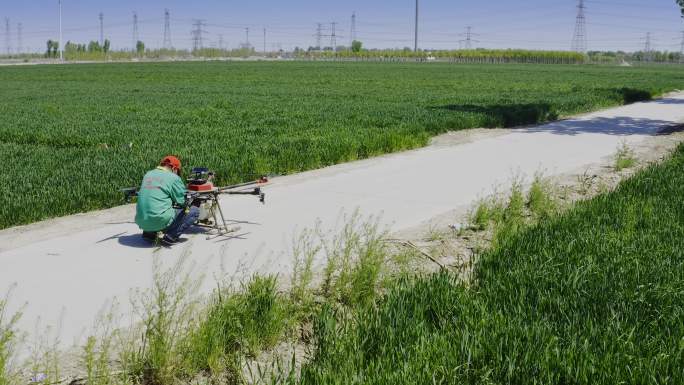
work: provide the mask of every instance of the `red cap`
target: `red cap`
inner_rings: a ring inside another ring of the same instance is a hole
[[[160,163],[161,166],[170,167],[176,174],[180,174],[181,168],[181,163],[179,159],[177,157],[173,156],[165,156]]]

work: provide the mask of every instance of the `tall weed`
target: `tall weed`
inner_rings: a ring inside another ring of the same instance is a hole
[[[334,230],[327,234],[319,233],[325,260],[324,276],[321,290],[324,297],[329,301],[350,305],[366,301],[372,298],[377,291],[380,280],[381,269],[387,258],[386,232],[380,229],[379,218],[370,218],[364,221],[357,210],[350,217],[345,218],[341,231]]]
[[[558,210],[558,203],[556,198],[554,189],[550,182],[544,179],[543,174],[536,174],[527,194],[527,207],[531,213],[536,219],[541,220],[551,217]]]
[[[616,153],[614,157],[614,167],[615,171],[621,171],[624,169],[633,167],[636,163],[636,156],[633,150],[629,146],[626,141],[622,141],[618,147]]]
[[[10,385],[16,383],[17,380],[14,366],[15,350],[20,339],[20,335],[15,327],[21,316],[21,312],[17,312],[13,314],[8,314],[8,304],[13,287],[8,290],[4,298],[0,298],[0,385]]]
[[[120,350],[115,346],[116,342],[122,340],[117,338],[119,333],[116,322],[116,305],[112,304],[111,308],[104,308],[107,310],[102,312],[96,321],[93,334],[87,337],[85,344],[82,349],[81,360],[81,365],[85,372],[85,380],[88,385],[108,385],[116,383],[117,379],[114,373],[113,364],[115,350]]]
[[[189,252],[186,250],[173,267],[163,271],[160,259],[155,259],[153,288],[140,294],[134,304],[143,321],[140,339],[122,352],[122,361],[125,374],[135,382],[153,385],[167,385],[180,375],[182,364],[181,360],[184,336],[195,326],[199,300],[197,289],[202,280],[194,276],[192,268],[188,268],[187,263]]]

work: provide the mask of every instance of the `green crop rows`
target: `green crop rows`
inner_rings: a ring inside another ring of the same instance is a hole
[[[477,268],[473,285],[468,288],[457,281],[454,273],[444,273],[396,282],[379,303],[361,306],[342,316],[332,311],[323,312],[316,321],[318,346],[310,362],[302,370],[302,384],[684,384],[684,161],[684,144],[669,161],[648,169],[620,185],[617,190],[582,203],[562,216],[544,222],[523,232],[484,254]]]
[[[0,68],[0,192],[3,204],[0,208],[0,228],[121,204],[119,188],[138,184],[144,172],[169,153],[179,155],[186,165],[204,165],[216,170],[225,182],[236,182],[271,173],[289,173],[425,145],[431,136],[451,129],[503,126],[540,122],[561,116],[645,98],[684,85],[684,73],[678,68],[627,68],[576,66],[506,65],[477,66],[440,64],[320,63],[214,63],[105,64]]]

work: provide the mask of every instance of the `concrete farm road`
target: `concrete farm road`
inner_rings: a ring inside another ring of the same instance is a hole
[[[549,176],[574,171],[612,155],[622,141],[635,144],[671,125],[684,122],[684,92],[658,100],[611,109],[536,127],[519,129],[458,144],[430,146],[422,149],[389,155],[275,179],[267,188],[267,204],[263,206],[251,197],[226,197],[223,201],[228,218],[247,221],[235,238],[207,240],[203,234],[191,235],[189,242],[170,249],[154,249],[140,239],[139,231],[133,221],[134,207],[130,205],[102,211],[72,216],[0,231],[0,293],[14,284],[9,311],[24,307],[19,327],[30,334],[35,333],[38,318],[41,326],[51,325],[58,329],[63,345],[80,340],[90,330],[98,313],[109,300],[116,297],[124,313],[130,311],[129,298],[133,289],[151,287],[154,261],[169,265],[185,252],[207,276],[203,290],[210,291],[216,279],[236,271],[289,274],[291,267],[290,247],[297,232],[311,227],[318,221],[325,225],[333,225],[344,211],[349,213],[357,209],[364,215],[381,214],[382,222],[394,230],[410,228],[456,208],[471,205],[475,200],[492,192],[493,186],[509,183],[514,174],[531,175],[542,169]]]

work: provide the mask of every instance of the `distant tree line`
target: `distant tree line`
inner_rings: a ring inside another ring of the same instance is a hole
[[[619,63],[642,62],[665,63],[677,63],[681,62],[683,58],[679,52],[661,51],[652,51],[648,52],[644,51],[631,52],[617,51],[591,51],[587,53],[588,61],[596,63]]]
[[[295,57],[307,59],[339,59],[392,61],[410,60],[427,61],[436,60],[463,63],[537,63],[560,64],[577,64],[585,62],[586,56],[580,53],[565,51],[547,51],[512,49],[480,49],[458,50],[423,50],[415,51],[408,47],[401,49],[363,49],[361,41],[355,41],[351,47],[339,47],[335,50],[329,47],[319,48],[310,46],[308,50],[294,50]]]
[[[106,56],[113,54],[111,47],[111,43],[109,39],[105,39],[103,43],[93,40],[86,44],[77,43],[69,41],[68,40],[64,47],[64,53],[67,60],[84,60],[101,59],[103,55]],[[47,42],[47,49],[45,55],[48,58],[55,58],[59,56],[59,44],[57,41],[49,40]],[[135,53],[139,58],[145,54],[145,43],[141,41],[137,41],[135,49]],[[121,58],[120,52],[115,54],[116,58]],[[128,52],[126,56],[132,56]]]
[[[74,43],[70,41],[67,42],[64,48],[65,52],[70,53],[74,53],[78,52],[85,53],[102,53],[106,54],[110,52],[111,43],[110,43],[109,39],[105,39],[102,45],[97,41],[90,41],[87,45],[85,44]]]

